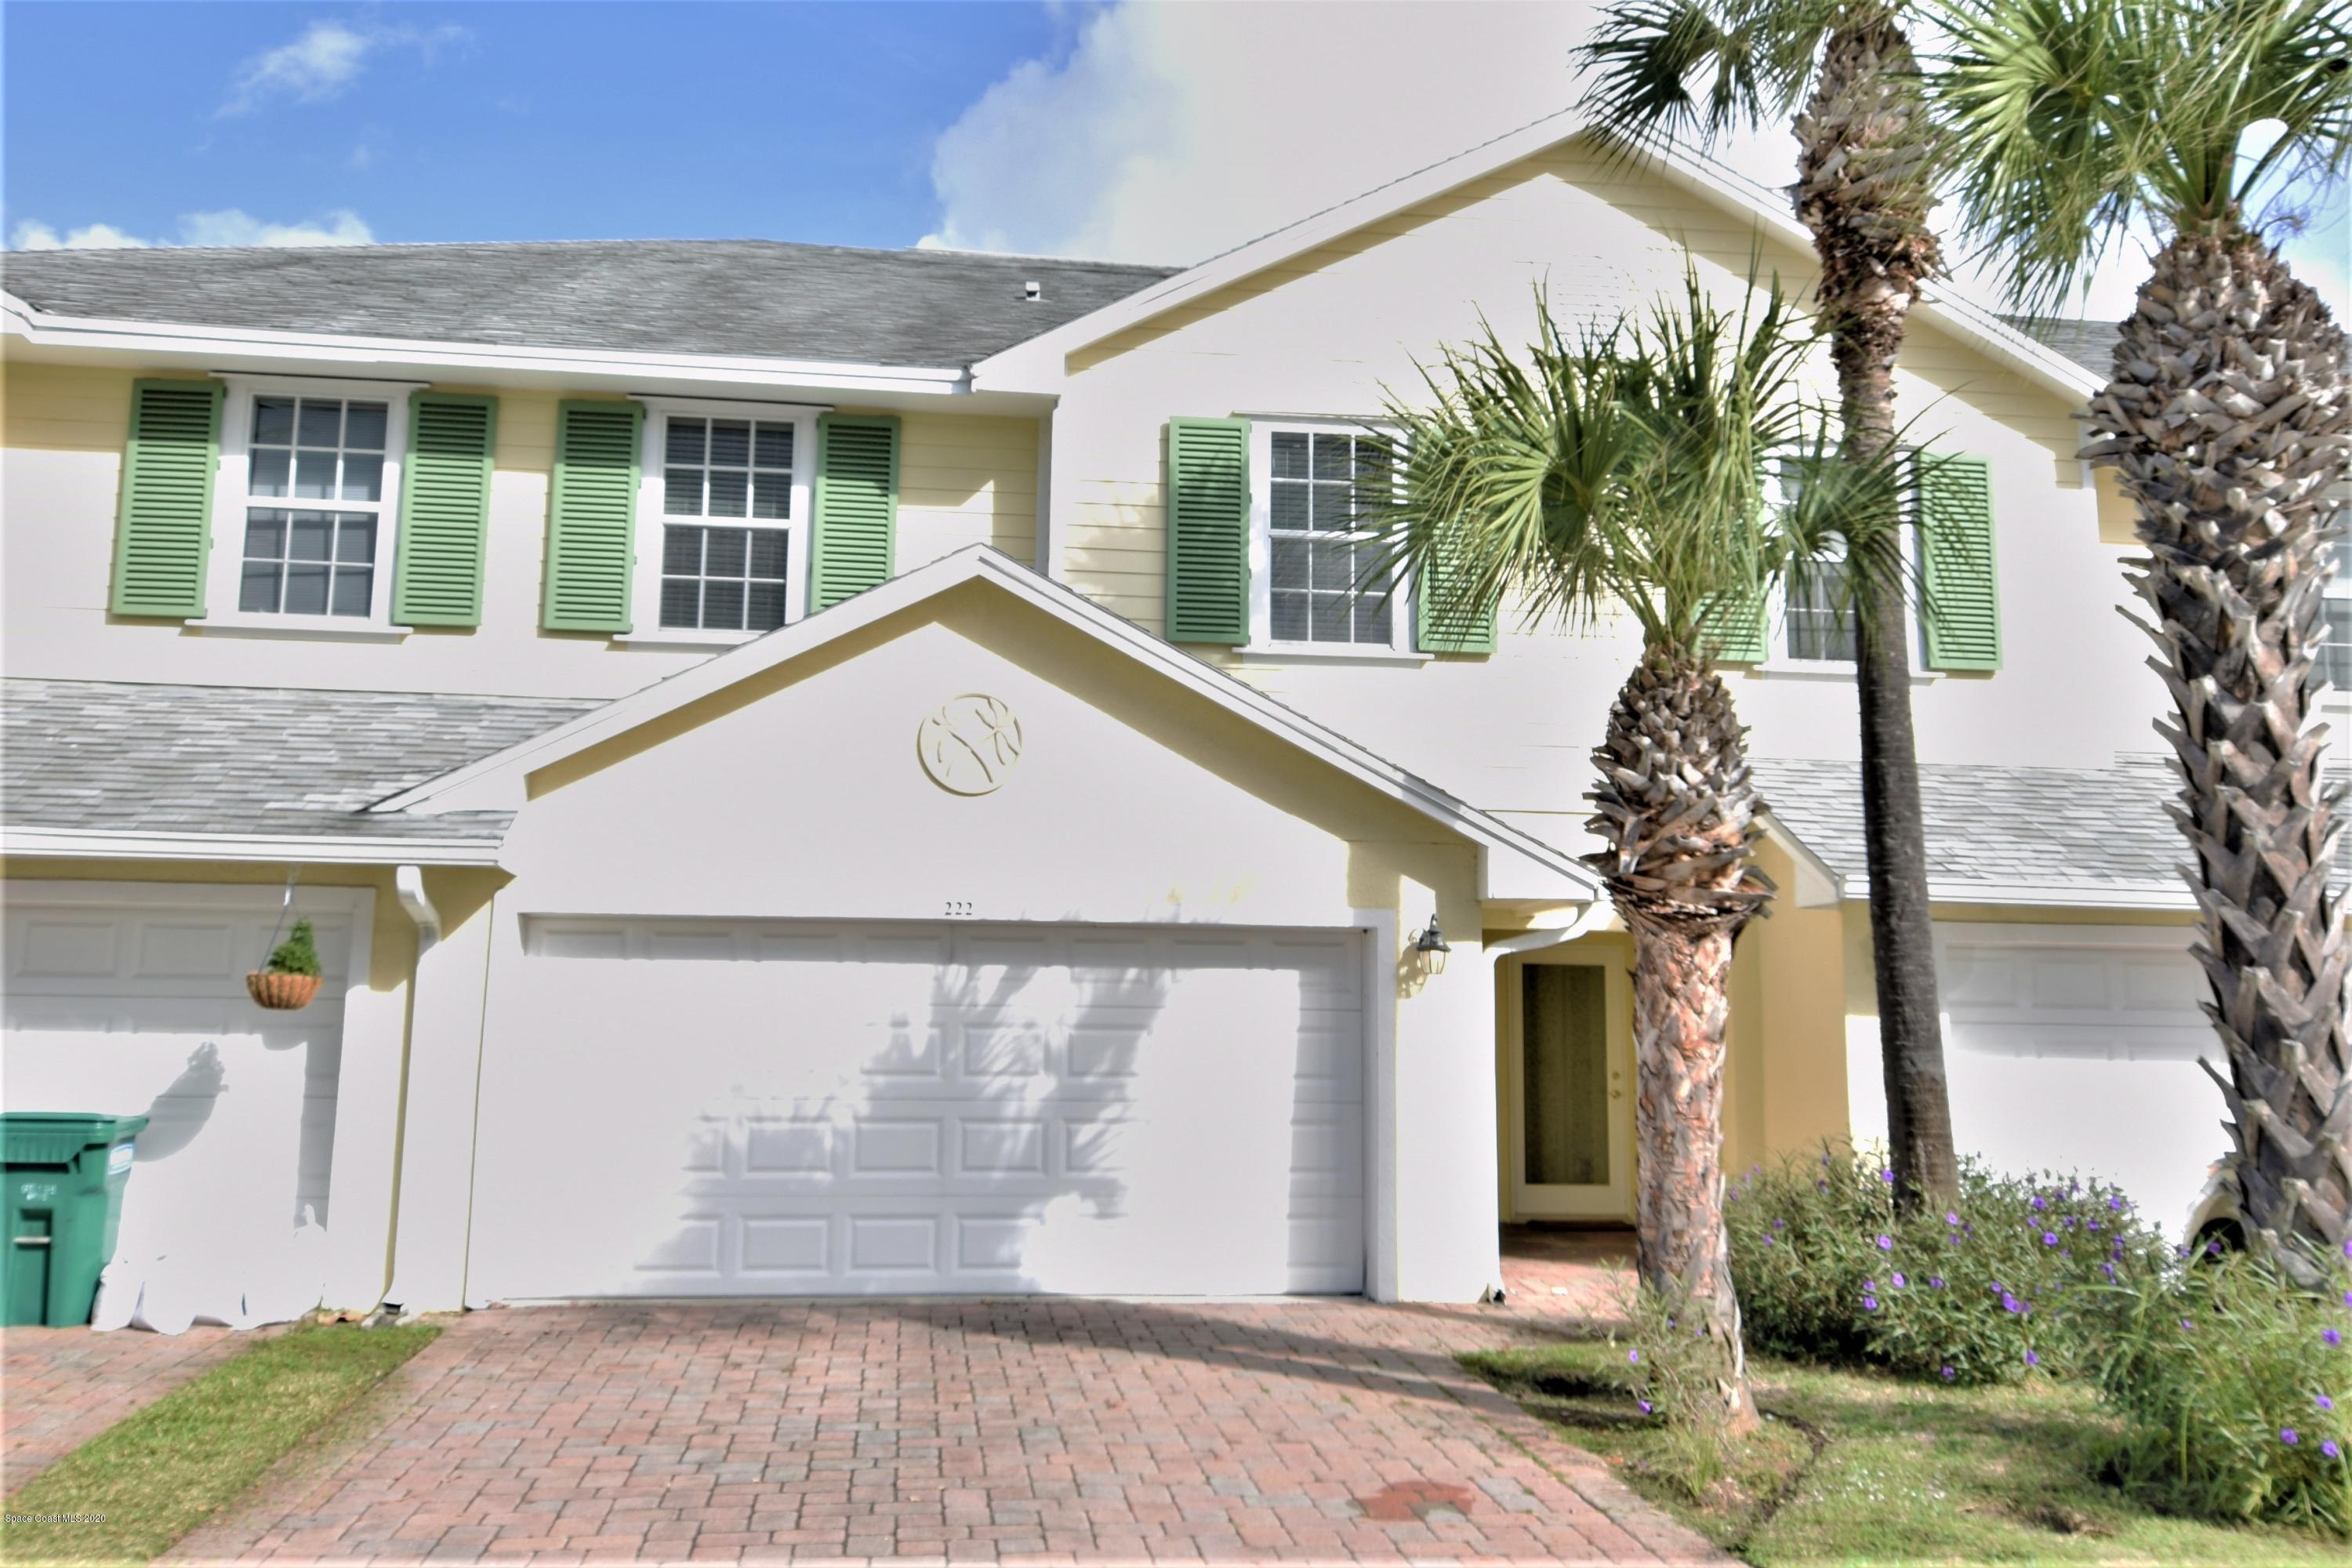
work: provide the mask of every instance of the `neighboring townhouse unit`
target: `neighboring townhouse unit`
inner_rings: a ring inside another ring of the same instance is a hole
[[[1442,616],[1429,584],[1360,593],[1344,505],[1386,401],[1482,316],[1524,338],[1538,287],[1572,314],[1634,310],[1695,264],[1711,289],[1745,288],[1752,258],[1801,289],[1811,252],[1769,197],[1686,155],[1639,168],[1601,159],[1565,117],[1522,131],[1191,269],[770,244],[640,242],[10,255],[5,268],[6,1092],[9,1106],[149,1113],[124,1228],[127,1267],[264,1278],[306,1210],[327,1230],[331,1300],[427,1307],[599,1295],[1333,1291],[1467,1300],[1496,1282],[1497,1221],[1631,1214],[1629,945],[1580,855],[1590,753],[1635,637],[1525,624],[1513,607]],[[1964,1142],[2005,1163],[2081,1163],[2129,1182],[2168,1224],[2186,1215],[2220,1105],[2193,1062],[2207,1046],[2140,635],[2120,617],[2129,517],[2074,456],[2099,346],[1937,302],[1918,312],[1900,387],[1927,470],[1915,521],[1938,615],[1919,626],[1916,703],[1957,1115]],[[1772,811],[1764,858],[1784,897],[1739,944],[1727,1124],[1737,1163],[1881,1128],[1849,673],[1828,563],[1724,647]],[[289,880],[330,968],[309,1008],[265,1012],[243,990],[282,917]]]

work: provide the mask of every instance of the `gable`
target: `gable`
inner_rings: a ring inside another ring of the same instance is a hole
[[[974,683],[991,679],[1042,704],[1066,731],[1085,729],[1079,710],[1110,715],[1135,739],[1064,748],[1060,763],[1020,767],[1052,781],[1027,793],[1057,807],[1027,822],[1020,841],[1068,858],[1061,831],[1164,837],[1159,820],[1191,822],[1190,801],[1233,790],[1334,843],[1415,843],[1468,857],[1483,897],[1577,901],[1593,897],[1598,883],[1569,857],[1511,828],[985,548],[972,548],[909,574],[517,746],[380,803],[378,811],[409,816],[488,809],[518,811],[510,851],[528,854],[539,824],[572,818],[607,862],[650,835],[688,855],[707,794],[755,788],[763,835],[787,803],[807,810],[834,800],[819,827],[846,814],[856,844],[900,842],[899,816],[929,822],[939,785],[908,782],[921,721],[954,699],[975,693],[1010,700]],[[631,837],[590,832],[596,821],[632,823]],[[942,857],[982,852],[926,840]],[[680,819],[662,803],[696,802]],[[616,787],[621,797],[583,808]],[[1159,780],[1185,781],[1172,795]],[[1239,841],[1255,830],[1229,825]]]

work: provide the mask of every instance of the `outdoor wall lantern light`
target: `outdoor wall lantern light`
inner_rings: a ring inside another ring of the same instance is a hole
[[[1442,932],[1436,914],[1433,912],[1432,918],[1426,929],[1418,934],[1413,948],[1425,970],[1432,974],[1442,973],[1446,966],[1446,956],[1451,950]]]

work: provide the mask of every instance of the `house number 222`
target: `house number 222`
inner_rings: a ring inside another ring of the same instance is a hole
[[[945,915],[949,918],[971,918],[974,913],[974,904],[971,900],[948,900],[945,903]]]

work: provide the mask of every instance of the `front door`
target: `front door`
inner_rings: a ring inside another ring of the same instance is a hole
[[[1590,960],[1524,960],[1507,994],[1516,1047],[1509,1062],[1512,1090],[1508,1148],[1516,1214],[1520,1219],[1623,1219],[1631,1216],[1633,1166],[1632,1065],[1627,978],[1617,964]]]

